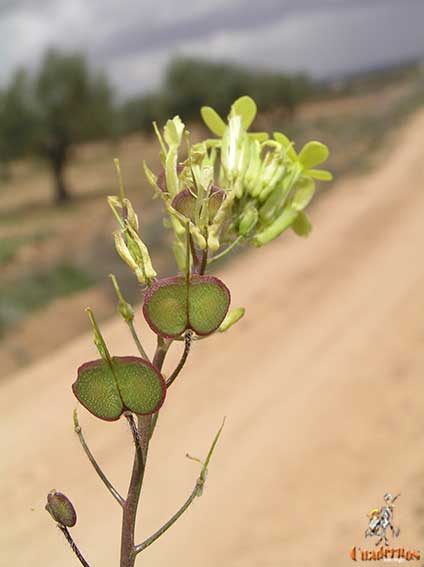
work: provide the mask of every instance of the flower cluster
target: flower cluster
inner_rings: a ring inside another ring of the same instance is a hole
[[[256,104],[250,97],[244,96],[235,101],[230,110],[227,124],[211,107],[203,107],[201,111],[203,120],[216,137],[191,145],[188,132],[178,115],[167,122],[162,135],[156,127],[156,131],[161,147],[162,170],[157,176],[144,164],[146,175],[156,193],[163,201],[169,216],[169,224],[175,232],[174,253],[180,269],[185,266],[186,234],[186,225],[198,250],[208,255],[208,262],[212,261],[224,243],[226,248],[219,258],[244,240],[259,247],[269,243],[290,227],[299,235],[307,236],[311,229],[311,224],[304,211],[316,192],[316,180],[330,181],[332,177],[328,170],[314,169],[326,160],[329,152],[324,144],[314,141],[307,143],[298,155],[294,148],[294,144],[282,133],[276,131],[271,139],[267,133],[247,132],[256,115]],[[180,161],[179,156],[186,147],[187,158]]]

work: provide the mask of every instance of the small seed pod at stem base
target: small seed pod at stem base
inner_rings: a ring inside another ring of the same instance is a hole
[[[62,493],[55,490],[52,490],[47,497],[47,503],[45,508],[58,524],[68,527],[74,527],[77,521],[77,515],[74,507],[70,500]]]

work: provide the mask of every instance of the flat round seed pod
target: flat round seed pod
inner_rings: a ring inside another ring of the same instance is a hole
[[[207,335],[215,331],[225,318],[230,304],[230,292],[223,282],[216,277],[210,276],[192,275],[188,283],[183,276],[158,280],[147,292],[144,299],[143,312],[147,322],[155,333],[168,338],[178,338],[186,329],[192,329],[197,335]]]
[[[188,310],[189,327],[198,335],[207,335],[215,331],[220,325],[227,314],[230,303],[230,292],[223,282],[214,276],[205,276],[193,275],[190,280]]]
[[[165,381],[159,372],[147,361],[141,358],[128,356],[130,357],[112,357],[112,369],[108,363],[100,359],[84,364],[79,368],[77,379],[72,388],[75,395],[82,405],[98,418],[108,421],[117,420],[126,409],[140,415],[147,415],[157,412],[163,403],[166,392]]]
[[[62,493],[53,490],[48,494],[47,499],[46,509],[51,515],[55,521],[64,526],[69,527],[75,526],[77,519],[77,515],[74,507],[70,500]]]
[[[226,196],[226,192],[216,185],[215,184],[212,188],[209,200],[208,208],[209,222],[212,222],[222,203]]]
[[[192,195],[189,189],[184,189],[175,196],[172,202],[173,208],[194,222],[195,217],[196,197]]]
[[[158,411],[162,405],[166,394],[166,385],[162,376],[152,364],[138,357],[127,356],[125,357],[113,357],[114,370],[122,400],[126,408],[139,415],[149,415]]]
[[[83,364],[78,370],[77,379],[72,386],[73,392],[82,405],[98,418],[108,421],[113,421],[119,419],[124,409],[124,407],[115,378],[108,364],[101,359],[99,359]]]
[[[168,338],[175,338],[180,336],[186,329],[188,324],[187,307],[187,285],[184,277],[179,276],[175,277],[160,279],[152,285],[144,296],[143,313],[146,321],[155,333]]]

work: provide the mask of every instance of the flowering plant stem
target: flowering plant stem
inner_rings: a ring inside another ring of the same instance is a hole
[[[108,196],[108,202],[119,225],[114,237],[116,251],[131,270],[144,291],[142,313],[148,326],[158,339],[153,357],[148,356],[134,326],[135,311],[123,296],[115,276],[110,275],[117,296],[119,313],[127,325],[139,355],[116,356],[108,346],[92,311],[87,308],[99,357],[79,366],[72,390],[76,398],[92,415],[106,422],[113,422],[125,416],[134,442],[134,453],[131,476],[126,497],[121,496],[101,468],[87,444],[75,410],[74,430],[89,461],[103,483],[122,509],[120,567],[134,567],[137,556],[166,532],[202,493],[211,456],[222,430],[223,423],[215,436],[205,461],[201,470],[191,494],[165,524],[141,543],[135,543],[135,528],[150,444],[167,391],[179,376],[190,354],[193,341],[200,341],[216,333],[225,333],[244,316],[245,309],[240,307],[230,310],[231,292],[222,280],[206,272],[209,267],[232,252],[239,244],[265,245],[290,228],[300,236],[308,236],[312,226],[304,211],[316,191],[316,180],[331,180],[329,171],[315,168],[328,158],[328,148],[316,140],[306,144],[298,155],[289,139],[282,133],[275,132],[272,141],[266,133],[247,132],[256,114],[256,103],[248,97],[241,97],[232,104],[227,125],[212,108],[203,107],[202,116],[215,137],[191,146],[188,132],[179,116],[168,120],[162,134],[154,127],[160,143],[162,170],[157,175],[144,164],[145,175],[165,207],[166,226],[174,231],[172,247],[179,273],[171,277],[158,277],[147,246],[143,240],[138,216],[125,193],[119,162],[115,161],[119,178],[120,196]],[[53,490],[48,494],[46,508],[66,538],[83,567],[89,567],[68,531],[77,523],[77,515],[72,503],[63,493]],[[166,378],[161,370],[172,342],[184,342],[181,356],[174,370]],[[178,153],[185,137],[189,153],[182,162]]]

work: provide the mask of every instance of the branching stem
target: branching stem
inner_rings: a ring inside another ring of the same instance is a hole
[[[166,383],[167,388],[169,388],[178,376],[184,365],[186,361],[189,354],[192,342],[192,331],[188,331],[184,336],[184,340],[185,344],[184,350],[180,360],[177,366],[173,372],[167,380]]]
[[[136,557],[134,539],[137,511],[142,488],[146,464],[151,431],[152,420],[151,416],[139,416],[137,429],[138,441],[135,452],[131,477],[126,500],[123,509],[123,514],[121,536],[121,550],[120,567],[134,567]],[[160,371],[161,371],[166,355],[172,341],[158,337],[157,347],[152,364]]]
[[[141,552],[149,546],[166,532],[183,514],[189,507],[196,498],[202,495],[204,486],[206,481],[207,471],[212,455],[222,431],[225,421],[225,417],[218,431],[215,436],[204,463],[202,463],[202,468],[193,490],[189,497],[177,512],[160,528],[155,533],[140,544],[135,546],[134,551],[135,555]],[[198,459],[192,459],[200,462]]]
[[[123,498],[110,482],[102,470],[88,446],[85,440],[82,430],[81,425],[80,427],[77,414],[77,410],[75,408],[74,413],[74,430],[78,437],[81,445],[85,453],[96,472],[109,491],[112,495],[123,508],[125,501]]]
[[[243,236],[240,235],[224,250],[220,253],[207,261],[207,265],[210,265],[215,262],[223,258],[229,253],[243,240]]]
[[[199,478],[194,489],[186,501],[176,513],[158,530],[154,534],[148,538],[143,542],[135,547],[135,552],[137,555],[153,543],[167,531],[183,514],[189,507],[195,499],[199,494],[201,490],[201,479]]]
[[[132,320],[128,320],[127,324],[129,328],[133,339],[142,358],[148,361],[150,361],[150,360],[143,347],[141,343],[137,333],[135,329],[134,324]]]

